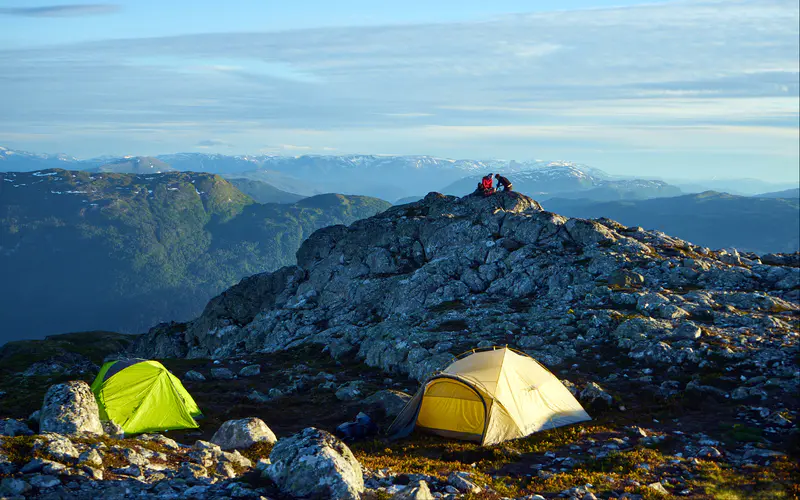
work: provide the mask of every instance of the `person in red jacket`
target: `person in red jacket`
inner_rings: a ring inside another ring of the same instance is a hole
[[[495,189],[493,185],[493,175],[494,174],[490,173],[483,177],[481,181],[478,185],[477,191],[485,196],[488,196],[495,193]]]

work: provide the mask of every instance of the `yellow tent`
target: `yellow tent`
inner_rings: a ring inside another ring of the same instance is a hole
[[[529,356],[505,347],[473,352],[455,361],[442,371],[429,378],[404,408],[387,431],[392,438],[408,436],[415,427],[446,437],[475,441],[488,445],[526,436],[532,433],[591,419],[575,398],[553,374]]]

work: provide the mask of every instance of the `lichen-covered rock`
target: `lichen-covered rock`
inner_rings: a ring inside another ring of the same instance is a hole
[[[361,466],[347,446],[328,432],[313,428],[307,428],[299,433],[279,441],[272,450],[270,457],[271,464],[266,467],[265,474],[285,493],[296,497],[320,499],[347,499],[358,500],[364,490],[364,484]]]
[[[35,438],[33,447],[34,451],[41,451],[59,461],[71,461],[78,458],[79,454],[77,449],[68,437],[60,434],[50,433],[45,433]]]
[[[103,435],[104,431],[99,416],[99,412],[96,400],[88,384],[82,381],[71,381],[51,386],[46,393],[40,415],[40,432],[50,432],[67,435],[78,435],[84,433]]]
[[[275,435],[271,430],[261,419],[251,417],[249,418],[225,421],[210,440],[224,450],[248,448],[254,444],[260,442],[274,443],[278,441]]]

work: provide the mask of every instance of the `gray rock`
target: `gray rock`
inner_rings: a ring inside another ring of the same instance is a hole
[[[705,458],[718,458],[722,457],[722,454],[716,447],[707,446],[702,448],[698,451],[697,456]]]
[[[426,481],[420,480],[413,483],[411,483],[396,493],[390,498],[393,500],[433,500],[434,498]]]
[[[690,340],[695,340],[701,337],[702,331],[697,325],[692,322],[683,322],[681,326],[674,330],[674,335],[676,338]]]
[[[108,420],[101,422],[104,433],[110,437],[117,439],[122,439],[125,437],[125,433],[121,426],[113,421]]]
[[[611,273],[607,281],[609,286],[621,287],[624,288],[639,287],[645,283],[645,278],[641,274],[624,269],[618,269]]]
[[[206,468],[201,465],[189,462],[182,462],[179,467],[178,472],[179,477],[186,479],[196,479],[201,478],[208,477],[208,473]]]
[[[395,416],[399,414],[411,398],[409,394],[399,391],[389,389],[377,391],[360,402],[366,406],[376,406],[382,409],[387,416]]]
[[[9,478],[3,478],[0,482],[0,493],[4,496],[15,496],[24,494],[32,489],[30,485],[25,481],[21,479]]]
[[[57,460],[62,461],[69,461],[77,459],[79,455],[78,451],[70,440],[70,439],[63,435],[51,433],[46,433],[35,438],[33,446],[34,451],[42,451],[48,454]]]
[[[191,381],[196,381],[201,382],[206,380],[206,377],[199,372],[194,370],[189,370],[184,376],[184,380]]]
[[[140,477],[142,474],[142,470],[140,466],[135,464],[132,464],[128,466],[123,468],[116,468],[111,470],[116,474],[134,477]]]
[[[49,388],[44,398],[44,402],[41,410],[40,427],[40,432],[52,432],[67,435],[77,435],[85,433],[102,435],[104,432],[99,418],[98,407],[94,395],[86,382],[80,381],[72,381],[54,385]]]
[[[259,375],[261,372],[260,365],[251,365],[243,367],[239,372],[239,376],[244,377],[250,377]]]
[[[25,436],[32,435],[33,431],[30,430],[27,425],[20,420],[12,419],[0,419],[0,435],[12,437],[15,436]]]
[[[580,394],[579,399],[584,402],[595,405],[602,404],[609,406],[613,404],[613,398],[598,384],[594,382],[589,382]]]
[[[83,464],[94,467],[102,467],[103,463],[103,459],[99,452],[95,449],[91,449],[80,454],[78,458],[78,463]]]
[[[0,475],[9,475],[13,474],[17,472],[18,468],[9,458],[4,452],[0,451]],[[0,444],[3,442],[0,438]]]
[[[196,485],[186,489],[183,493],[183,498],[206,498],[210,488],[209,486],[200,485]]]
[[[271,464],[265,469],[265,473],[284,493],[298,497],[333,498],[358,500],[364,491],[364,483],[360,465],[346,445],[327,432],[313,428],[308,428],[299,433],[279,441],[272,450],[270,457]]]
[[[648,488],[654,491],[663,495],[670,495],[669,491],[665,489],[663,485],[659,482],[653,482],[655,483],[647,484]]]
[[[35,475],[28,478],[28,482],[33,486],[40,489],[49,489],[61,484],[61,481],[56,477],[48,475]]]
[[[274,443],[278,441],[275,435],[263,421],[257,418],[251,417],[246,419],[231,420],[223,423],[211,439],[212,442],[220,446],[223,450],[248,448],[254,444],[261,442]]]
[[[467,474],[459,472],[452,472],[448,475],[447,482],[459,491],[465,493],[471,493],[476,494],[481,492],[483,488],[481,488],[467,478]]]
[[[235,376],[231,370],[223,367],[217,368],[211,368],[211,378],[218,380],[229,380],[234,378]]]
[[[344,401],[351,401],[359,399],[363,396],[363,391],[362,393],[364,383],[361,381],[352,381],[342,385],[335,393],[337,399]]]

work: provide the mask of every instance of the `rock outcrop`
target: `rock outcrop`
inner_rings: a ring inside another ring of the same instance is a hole
[[[104,432],[99,416],[99,412],[96,400],[88,384],[82,381],[71,381],[51,386],[46,393],[40,415],[40,431],[68,435],[78,435],[83,433],[94,434],[103,434]]]
[[[483,345],[510,344],[553,368],[587,355],[605,369],[633,363],[686,373],[702,366],[705,370],[722,358],[733,359],[767,378],[774,378],[790,364],[798,343],[791,333],[798,327],[800,269],[796,258],[742,254],[706,249],[656,231],[627,227],[609,219],[569,219],[543,210],[536,201],[513,191],[489,197],[454,197],[431,193],[419,202],[398,206],[347,227],[339,225],[315,231],[297,252],[297,265],[245,279],[210,302],[202,316],[184,326],[154,328],[138,343],[136,354],[143,356],[227,357],[249,352],[273,352],[308,343],[322,344],[332,357],[357,356],[369,365],[419,380],[450,362],[455,354]],[[779,376],[787,391],[797,385],[785,377]],[[746,334],[760,339],[746,344],[739,340]]]
[[[265,469],[265,474],[277,484],[281,491],[294,497],[305,498],[330,498],[359,500],[365,488],[360,464],[346,445],[329,433],[315,428],[308,428],[297,434],[279,441],[272,450],[270,457],[271,464]]]

